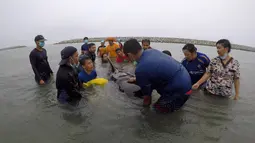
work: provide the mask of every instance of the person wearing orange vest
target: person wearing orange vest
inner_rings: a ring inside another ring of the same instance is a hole
[[[102,42],[101,40],[101,44],[98,48],[97,51],[97,55],[100,57],[102,57],[103,54],[106,53],[106,48],[104,40]]]
[[[113,43],[117,40],[115,38],[111,37],[110,37],[105,40],[109,42],[109,44],[106,48],[106,52],[108,55],[108,57],[112,58],[116,58],[117,57],[116,50],[117,48],[118,50],[119,46],[117,43]]]

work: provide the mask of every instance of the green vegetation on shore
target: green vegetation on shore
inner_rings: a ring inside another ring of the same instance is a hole
[[[152,41],[150,42],[161,43],[175,43],[182,44],[191,43],[197,45],[214,46],[215,46],[216,42],[214,41],[201,40],[191,39],[178,38],[162,37],[116,37],[117,39],[121,39],[123,42],[131,38],[135,38],[136,39],[140,42],[143,40],[141,39],[149,39]],[[233,49],[235,49],[239,50],[255,52],[255,48],[247,46],[235,44],[232,44]],[[67,40],[56,43],[54,44],[60,44],[77,43],[82,43],[83,41],[83,39],[73,39],[71,40]],[[89,41],[98,42],[102,41],[103,40],[107,38],[105,37],[99,37],[95,38],[89,38]]]

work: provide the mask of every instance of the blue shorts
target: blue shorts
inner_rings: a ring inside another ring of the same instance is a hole
[[[157,112],[164,113],[173,112],[180,109],[185,103],[188,100],[191,93],[191,89],[190,91],[184,94],[183,94],[176,92],[171,95],[172,96],[161,96],[158,100],[153,106],[153,107],[156,111]]]

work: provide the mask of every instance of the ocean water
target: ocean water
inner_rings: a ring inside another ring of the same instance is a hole
[[[54,78],[49,85],[43,86],[36,85],[28,56],[33,47],[0,51],[1,68],[0,69],[0,143],[26,143],[30,142],[43,143],[99,143],[103,142],[116,143],[142,143],[169,142],[196,143],[200,142],[211,143],[238,143],[242,142],[249,143],[254,143],[255,139],[254,133],[255,131],[255,90],[254,86],[255,72],[255,63],[254,59],[255,53],[233,50],[230,54],[239,61],[241,66],[241,80],[240,99],[237,101],[230,99],[225,99],[204,95],[202,91],[196,91],[181,110],[172,114],[158,114],[149,109],[143,109],[142,104],[142,100],[127,95],[119,91],[115,83],[111,81],[104,87],[93,87],[82,92],[84,97],[80,102],[78,107],[67,107],[59,105],[56,99],[56,91]],[[60,51],[67,45],[46,45],[50,64],[54,72],[56,73],[60,59]],[[181,62],[183,56],[181,49],[183,44],[161,44],[153,43],[152,47],[161,50],[170,50],[174,58]],[[96,68],[99,77],[109,78],[109,66],[100,64],[100,59],[97,59]],[[197,46],[198,50],[205,53],[211,58],[217,56],[216,47]],[[133,71],[134,67],[131,65],[124,65],[124,69]],[[154,91],[153,96],[154,101],[158,98],[158,94]],[[81,44],[70,44],[80,49]]]

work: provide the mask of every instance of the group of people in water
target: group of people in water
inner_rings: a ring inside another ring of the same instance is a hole
[[[96,45],[93,43],[89,43],[89,39],[85,36],[84,43],[81,47],[81,55],[79,55],[77,48],[70,46],[65,47],[61,52],[61,60],[59,64],[59,68],[56,75],[57,98],[60,103],[67,104],[73,104],[82,98],[80,91],[83,87],[81,83],[85,83],[97,78],[97,73],[94,64],[96,57],[100,57],[103,64],[106,63],[111,59],[116,59],[116,63],[128,62],[132,63],[136,66],[135,77],[131,78],[126,82],[138,85],[141,89],[143,96],[143,106],[147,107],[151,105],[151,96],[153,90],[156,90],[161,96],[153,106],[156,111],[163,113],[172,112],[181,108],[189,98],[193,90],[202,89],[208,94],[216,96],[228,97],[232,96],[232,87],[234,83],[235,90],[234,99],[237,100],[239,96],[240,80],[240,67],[239,62],[230,55],[231,45],[227,39],[221,39],[216,44],[218,56],[210,60],[206,54],[197,51],[195,45],[188,43],[182,49],[185,58],[180,62],[174,59],[170,51],[166,50],[162,52],[150,46],[150,39],[143,39],[141,44],[135,39],[129,39],[123,45],[120,39],[116,40],[115,38],[110,37],[101,42],[101,45],[96,49]],[[35,81],[40,85],[47,84],[53,75],[53,72],[50,67],[47,56],[47,51],[43,48],[46,40],[42,35],[37,35],[35,38],[36,48],[32,50],[29,56],[31,65],[35,75]],[[105,46],[105,41],[109,42],[109,46]]]

